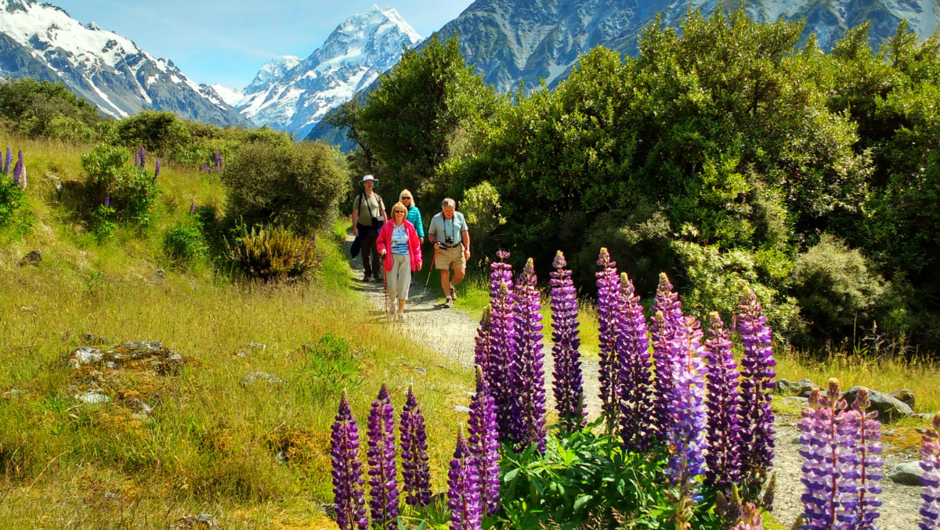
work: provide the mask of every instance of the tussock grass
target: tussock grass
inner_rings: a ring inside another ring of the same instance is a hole
[[[397,410],[403,405],[408,384],[414,386],[427,418],[435,491],[442,490],[453,445],[456,405],[467,405],[470,374],[374,323],[361,296],[348,288],[349,268],[334,234],[318,234],[321,269],[312,283],[274,287],[241,284],[214,273],[209,262],[174,268],[161,251],[163,231],[188,214],[189,202],[224,207],[224,190],[217,181],[175,164],[164,166],[159,181],[163,190],[151,225],[143,229],[123,227],[104,243],[87,233],[66,197],[82,178],[78,156],[88,148],[5,137],[0,132],[0,145],[23,149],[28,163],[30,226],[23,232],[3,231],[0,268],[0,416],[0,528],[166,528],[185,514],[210,513],[226,528],[333,528],[318,505],[331,501],[328,433],[343,386],[350,388],[352,408],[364,434],[369,406],[383,380],[389,383]],[[93,377],[69,367],[65,361],[87,332],[106,339],[109,346],[140,340],[160,341],[187,361],[179,374],[159,374],[145,370],[103,370]],[[244,375],[264,371],[285,381],[281,384],[240,384]],[[39,267],[19,267],[20,257],[33,248],[42,249],[43,261]],[[96,387],[112,401],[87,405],[75,397]],[[50,173],[70,184],[60,196]],[[136,398],[153,408],[152,414],[140,413]]]

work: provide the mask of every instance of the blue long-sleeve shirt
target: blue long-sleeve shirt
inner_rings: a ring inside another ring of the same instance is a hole
[[[406,218],[415,228],[418,236],[422,238],[426,237],[425,236],[425,231],[422,220],[421,214],[416,206],[409,206],[408,209],[408,213]]]

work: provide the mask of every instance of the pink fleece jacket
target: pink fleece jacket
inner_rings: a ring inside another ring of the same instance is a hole
[[[422,255],[420,247],[420,242],[414,227],[408,220],[403,221],[408,237],[408,248],[410,259],[410,263],[412,271],[416,271],[422,268]],[[377,249],[380,253],[383,249],[389,254],[391,251],[391,240],[394,227],[394,221],[390,220],[385,222],[377,238],[376,245]],[[384,259],[384,267],[387,272],[392,270],[392,259]]]

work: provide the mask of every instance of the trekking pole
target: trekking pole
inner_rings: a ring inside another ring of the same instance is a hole
[[[432,272],[434,269],[433,267],[436,260],[437,248],[436,244],[434,248],[435,248],[434,253],[429,271],[428,275],[426,279],[426,289],[427,287],[429,282],[430,274],[431,276]]]

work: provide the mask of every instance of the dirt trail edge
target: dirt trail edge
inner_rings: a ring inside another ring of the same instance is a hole
[[[360,282],[363,274],[361,260],[357,258],[351,262],[355,288],[362,291],[373,306],[370,317],[374,323],[388,326],[390,331],[412,340],[469,369],[473,368],[475,340],[479,323],[461,311],[445,308],[442,299],[418,281],[412,282],[405,312],[406,322],[389,322],[384,313],[384,288],[381,282]],[[802,510],[800,499],[804,488],[800,480],[802,476],[798,424],[799,417],[777,415],[775,426],[777,432],[774,469],[777,473],[774,517],[789,528]],[[876,521],[877,527],[889,530],[916,529],[921,503],[921,488],[896,484],[885,477],[881,482],[883,504],[880,509],[881,517]],[[585,398],[590,420],[596,418],[600,413],[598,362],[582,358]],[[546,338],[543,349],[545,363],[547,410],[555,408],[552,390],[552,361],[550,336]],[[883,471],[887,473],[895,464],[915,460],[917,456],[886,453]],[[348,234],[346,244],[347,253],[353,237]],[[543,322],[545,333],[549,332],[548,322]],[[888,448],[890,438],[886,436],[884,445]],[[882,429],[890,431],[890,425]]]

